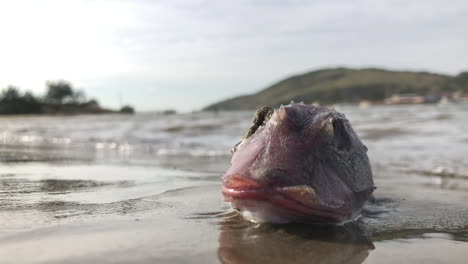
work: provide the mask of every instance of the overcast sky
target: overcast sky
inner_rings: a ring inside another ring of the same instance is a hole
[[[195,0],[134,0],[128,1],[56,0],[0,0],[0,88],[12,84],[39,94],[44,93],[46,80],[65,79],[99,99],[104,106],[116,107],[123,103],[130,103],[140,110],[155,110],[169,108],[185,111],[194,110],[221,99],[259,90],[287,76],[323,67],[339,66],[362,67],[373,66],[396,69],[424,70],[452,74],[468,69],[468,0],[441,1],[431,0],[394,1],[356,0],[270,0],[203,1]]]

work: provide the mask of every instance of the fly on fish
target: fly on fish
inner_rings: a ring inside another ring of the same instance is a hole
[[[261,223],[276,223],[303,222],[339,224],[356,219],[375,188],[366,147],[360,140],[343,114],[326,107],[292,103],[275,110],[268,107],[262,107],[256,111],[252,125],[243,139],[232,150],[233,154],[230,167],[223,177],[223,187],[222,192],[226,201],[231,202],[234,208],[241,212],[245,219]]]

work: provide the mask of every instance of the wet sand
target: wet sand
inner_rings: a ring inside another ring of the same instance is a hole
[[[220,185],[215,183],[175,190],[156,195],[139,198],[130,203],[128,201],[97,205],[88,213],[69,215],[61,220],[46,223],[39,227],[32,223],[16,230],[10,229],[0,235],[0,254],[3,263],[202,263],[364,263],[393,263],[397,260],[401,263],[421,262],[430,263],[463,263],[468,245],[468,210],[462,207],[440,203],[405,200],[383,202],[389,204],[385,208],[396,208],[391,214],[374,218],[362,218],[356,222],[337,227],[300,224],[286,225],[259,225],[246,221],[223,202],[219,193]],[[56,218],[63,207],[49,208]],[[115,214],[126,206],[132,209],[121,214]],[[18,220],[27,218],[27,212],[14,218]]]

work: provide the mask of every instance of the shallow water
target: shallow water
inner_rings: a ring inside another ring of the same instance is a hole
[[[377,189],[375,209],[384,208],[383,213],[361,217],[357,222],[338,227],[307,225],[257,225],[245,221],[223,202],[220,193],[220,176],[229,165],[230,149],[242,136],[249,125],[252,112],[195,113],[167,116],[153,114],[61,117],[0,117],[0,262],[6,263],[224,263],[465,263],[468,249],[468,116],[468,105],[450,105],[384,106],[365,108],[337,106],[337,110],[344,112],[369,149]]]

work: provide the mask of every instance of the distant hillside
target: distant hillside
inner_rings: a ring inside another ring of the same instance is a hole
[[[362,100],[377,102],[381,101],[395,93],[414,93],[423,95],[441,92],[450,92],[460,90],[468,92],[468,72],[453,76],[423,72],[394,71],[378,69],[361,69],[335,68],[333,69],[324,69],[290,77],[281,81],[254,94],[241,96],[226,100],[208,106],[203,110],[226,110],[255,109],[260,106],[267,105],[275,107],[283,104],[287,104],[291,101],[309,103],[318,102],[322,104],[328,104],[340,102],[358,102]]]

